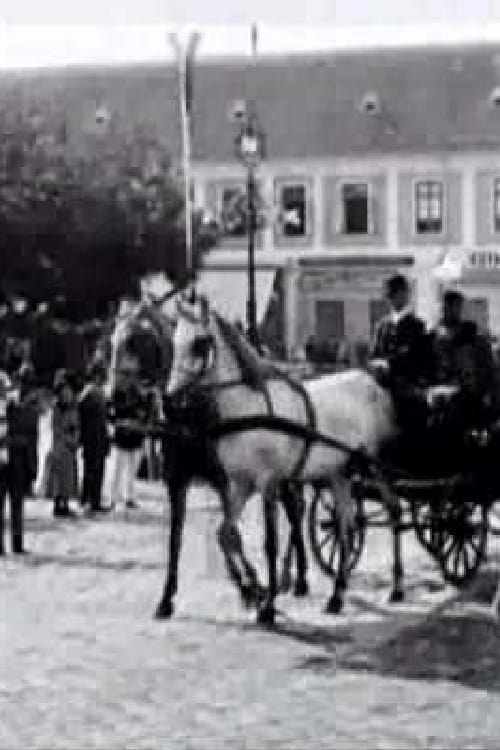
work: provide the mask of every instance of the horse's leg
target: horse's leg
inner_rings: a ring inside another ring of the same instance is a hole
[[[236,584],[245,606],[251,606],[261,600],[263,595],[263,588],[259,582],[256,570],[245,555],[242,537],[237,524],[244,504],[249,494],[248,488],[240,487],[241,497],[236,494],[235,487],[231,487],[232,493],[226,483],[218,487],[224,515],[224,519],[217,532],[217,538],[225,559],[226,567],[231,580]],[[241,567],[236,563],[238,558]]]
[[[278,591],[277,568],[278,540],[276,492],[267,488],[263,495],[263,500],[265,524],[265,549],[268,565],[268,588],[266,598],[258,614],[258,622],[269,625],[274,624],[275,616],[275,601]]]
[[[173,479],[169,484],[169,489],[171,513],[169,541],[169,551],[168,572],[161,599],[157,607],[155,615],[156,619],[165,619],[171,617],[174,612],[174,598],[177,592],[178,584],[178,569],[186,511],[187,482]]]
[[[404,601],[404,574],[402,556],[402,544],[401,546],[402,531],[401,527],[402,513],[401,504],[399,498],[395,497],[389,510],[389,514],[391,519],[391,524],[393,547],[393,587],[389,599],[390,603],[398,603]]]
[[[238,589],[244,605],[248,607],[257,603],[262,596],[261,589],[255,568],[251,564],[246,558],[243,551],[243,544],[240,532],[235,524],[224,519],[217,531],[217,537],[219,545],[223,553],[226,566],[229,576]],[[238,557],[243,567],[243,571],[236,562]]]
[[[291,570],[293,562],[294,546],[292,539],[293,532],[291,528],[288,539],[286,551],[283,559],[279,587],[281,593],[288,593],[292,586],[292,572]]]
[[[337,507],[339,526],[339,561],[338,570],[332,594],[326,605],[326,612],[329,614],[338,614],[342,611],[344,604],[345,593],[347,589],[349,569],[350,539],[350,531],[354,523],[354,516],[355,512],[354,501],[352,496],[350,479],[346,478],[336,478],[334,483],[332,483],[332,489],[334,488],[337,499]]]
[[[305,511],[305,504],[302,492],[297,488],[284,481],[281,485],[281,499],[291,528],[288,545],[283,567],[283,572],[280,589],[284,591],[283,578],[291,578],[290,574],[293,551],[295,551],[297,563],[297,578],[294,589],[294,596],[301,597],[307,595],[309,590],[307,578],[307,557],[303,534],[303,522]]]

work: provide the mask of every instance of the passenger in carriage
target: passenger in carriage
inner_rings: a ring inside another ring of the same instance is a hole
[[[437,384],[443,384],[455,387],[457,395],[450,403],[446,420],[450,430],[458,429],[462,435],[466,429],[488,427],[498,415],[498,376],[491,344],[487,336],[480,333],[475,322],[463,319],[464,296],[458,290],[447,290],[443,296],[442,316],[436,328],[431,331],[430,338],[433,361],[433,381]]]
[[[428,340],[424,323],[413,312],[410,305],[410,288],[407,278],[401,274],[396,274],[386,281],[386,298],[391,308],[390,312],[380,322],[375,333],[374,341],[368,363],[368,368],[381,384],[387,387],[393,396],[397,418],[402,432],[406,434],[416,434],[420,425],[423,429],[422,386],[428,381],[430,360]]]

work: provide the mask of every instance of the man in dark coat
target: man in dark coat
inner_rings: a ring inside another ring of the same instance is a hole
[[[107,405],[104,393],[104,386],[106,379],[106,369],[101,365],[95,364],[89,373],[88,381],[79,399],[80,433],[80,439],[83,449],[83,482],[81,500],[81,504],[88,507],[91,512],[96,513],[108,510],[102,506],[102,490],[104,478],[106,458],[109,452],[109,440],[107,422]]]
[[[1,373],[0,396],[0,555],[5,555],[4,537],[6,501],[8,495],[10,503],[12,550],[13,554],[22,554],[26,551],[24,545],[24,500],[31,490],[31,485],[37,473],[36,456],[36,446],[32,445],[37,433],[39,408],[30,373],[18,378],[19,391],[17,397],[13,392],[12,385]]]
[[[412,311],[409,304],[410,291],[407,279],[402,274],[397,274],[389,279],[386,284],[386,296],[391,308],[390,312],[380,321],[377,327],[371,355],[372,365],[387,381],[388,385],[397,387],[400,382],[417,383],[426,375],[429,364],[429,357],[425,325]]]
[[[473,321],[463,320],[463,311],[464,297],[458,290],[448,290],[443,297],[443,310],[440,322],[431,333],[431,341],[433,360],[434,382],[457,387],[457,396],[454,407],[450,409],[450,418],[455,415],[456,429],[465,429],[469,427],[487,426],[496,414],[498,406],[498,379],[491,345],[486,336],[481,334]]]
[[[424,428],[421,391],[419,387],[427,382],[429,374],[430,356],[427,336],[424,323],[412,311],[409,304],[410,291],[407,279],[401,273],[389,278],[386,284],[386,296],[391,308],[389,314],[382,319],[377,327],[369,364],[369,368],[383,385],[389,388],[393,397],[398,421],[403,432],[417,432],[419,425]]]

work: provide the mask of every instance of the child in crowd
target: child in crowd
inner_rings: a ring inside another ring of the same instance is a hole
[[[76,393],[76,380],[69,372],[61,370],[56,373],[54,384],[54,391],[56,399],[53,411],[52,431],[53,435],[51,476],[49,484],[50,494],[54,500],[54,506],[53,513],[55,517],[75,517],[76,513],[70,509],[69,502],[70,498],[78,496],[77,451],[79,443],[79,417]]]

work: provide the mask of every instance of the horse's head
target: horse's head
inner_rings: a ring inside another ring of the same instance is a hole
[[[212,328],[212,318],[207,300],[196,294],[194,287],[186,294],[180,296],[177,301],[177,321],[173,338],[173,360],[167,389],[168,393],[172,394],[187,387],[210,373],[215,360],[215,340]]]

